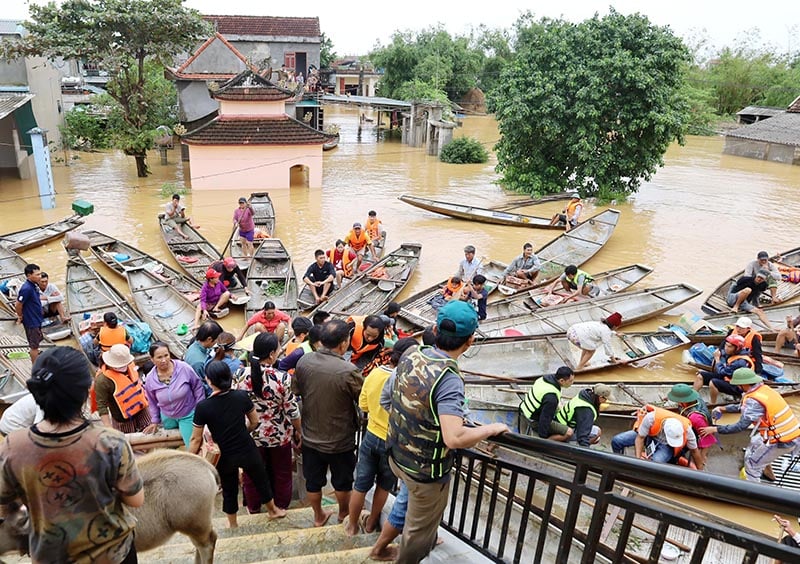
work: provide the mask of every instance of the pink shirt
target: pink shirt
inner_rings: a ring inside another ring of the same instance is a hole
[[[699,429],[709,426],[709,424],[701,413],[694,411],[688,417],[697,436],[698,442],[698,448],[707,448],[717,443],[718,441],[715,434],[711,434],[705,437],[701,437],[699,433]]]
[[[257,323],[261,323],[265,328],[267,332],[273,333],[279,324],[283,322],[287,324],[287,326],[291,324],[291,318],[285,313],[277,309],[276,308],[275,314],[271,320],[266,319],[264,310],[260,310],[247,321],[247,328]]]
[[[233,220],[238,223],[239,229],[246,232],[255,230],[254,215],[253,210],[249,207],[245,207],[244,209],[238,208],[234,211]]]

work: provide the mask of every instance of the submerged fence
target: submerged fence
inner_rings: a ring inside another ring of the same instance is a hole
[[[501,448],[500,456],[477,450],[459,451],[451,487],[451,496],[442,526],[495,562],[579,562],[587,564],[599,561],[640,563],[657,563],[665,549],[690,554],[680,561],[694,564],[716,561],[754,563],[767,557],[790,562],[800,562],[800,551],[761,535],[737,528],[732,523],[688,511],[664,501],[665,496],[627,495],[626,486],[688,495],[697,500],[725,502],[752,509],[793,516],[800,515],[800,494],[792,491],[662,464],[658,464],[516,434],[506,434],[491,440]]]

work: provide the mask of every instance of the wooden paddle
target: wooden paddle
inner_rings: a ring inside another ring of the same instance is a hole
[[[226,252],[233,241],[233,237],[239,227],[237,222],[237,224],[234,224],[234,227],[230,235],[226,244],[221,253],[221,254],[224,260],[225,251]]]

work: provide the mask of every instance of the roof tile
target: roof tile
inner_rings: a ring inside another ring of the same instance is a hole
[[[329,140],[329,136],[286,115],[281,116],[221,116],[203,126],[182,136],[182,140],[188,144],[205,145],[304,145],[322,144]]]
[[[796,146],[800,146],[800,113],[795,113],[786,112],[728,132],[726,136],[730,137]]]
[[[225,35],[297,36],[306,37],[320,37],[319,17],[282,17],[260,16],[210,15],[203,15],[204,19],[212,23],[217,31]]]

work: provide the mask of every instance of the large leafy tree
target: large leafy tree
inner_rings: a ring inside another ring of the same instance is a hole
[[[320,37],[320,68],[328,69],[337,56],[334,49],[334,45],[331,39],[323,32]]]
[[[112,133],[118,147],[136,158],[137,173],[140,177],[147,176],[146,152],[153,144],[155,120],[161,118],[152,106],[158,103],[153,96],[164,89],[152,83],[152,74],[147,72],[149,62],[164,65],[170,64],[174,56],[191,50],[203,38],[211,34],[210,26],[203,21],[199,12],[185,7],[182,0],[67,0],[60,4],[30,5],[31,21],[25,23],[28,34],[23,41],[5,48],[6,56],[37,55],[49,58],[82,59],[96,63],[109,72],[108,93],[119,105],[120,115],[118,130]]]
[[[502,72],[500,83],[489,96],[496,110],[501,137],[496,147],[498,160],[497,169],[507,187],[522,192],[547,193],[576,188],[586,195],[597,195],[608,198],[632,193],[663,164],[663,155],[672,141],[682,141],[687,105],[680,92],[689,55],[683,43],[666,28],[653,26],[642,14],[624,16],[612,10],[609,15],[590,19],[578,24],[545,19],[535,23],[529,13],[517,22],[517,46],[515,58]]]

